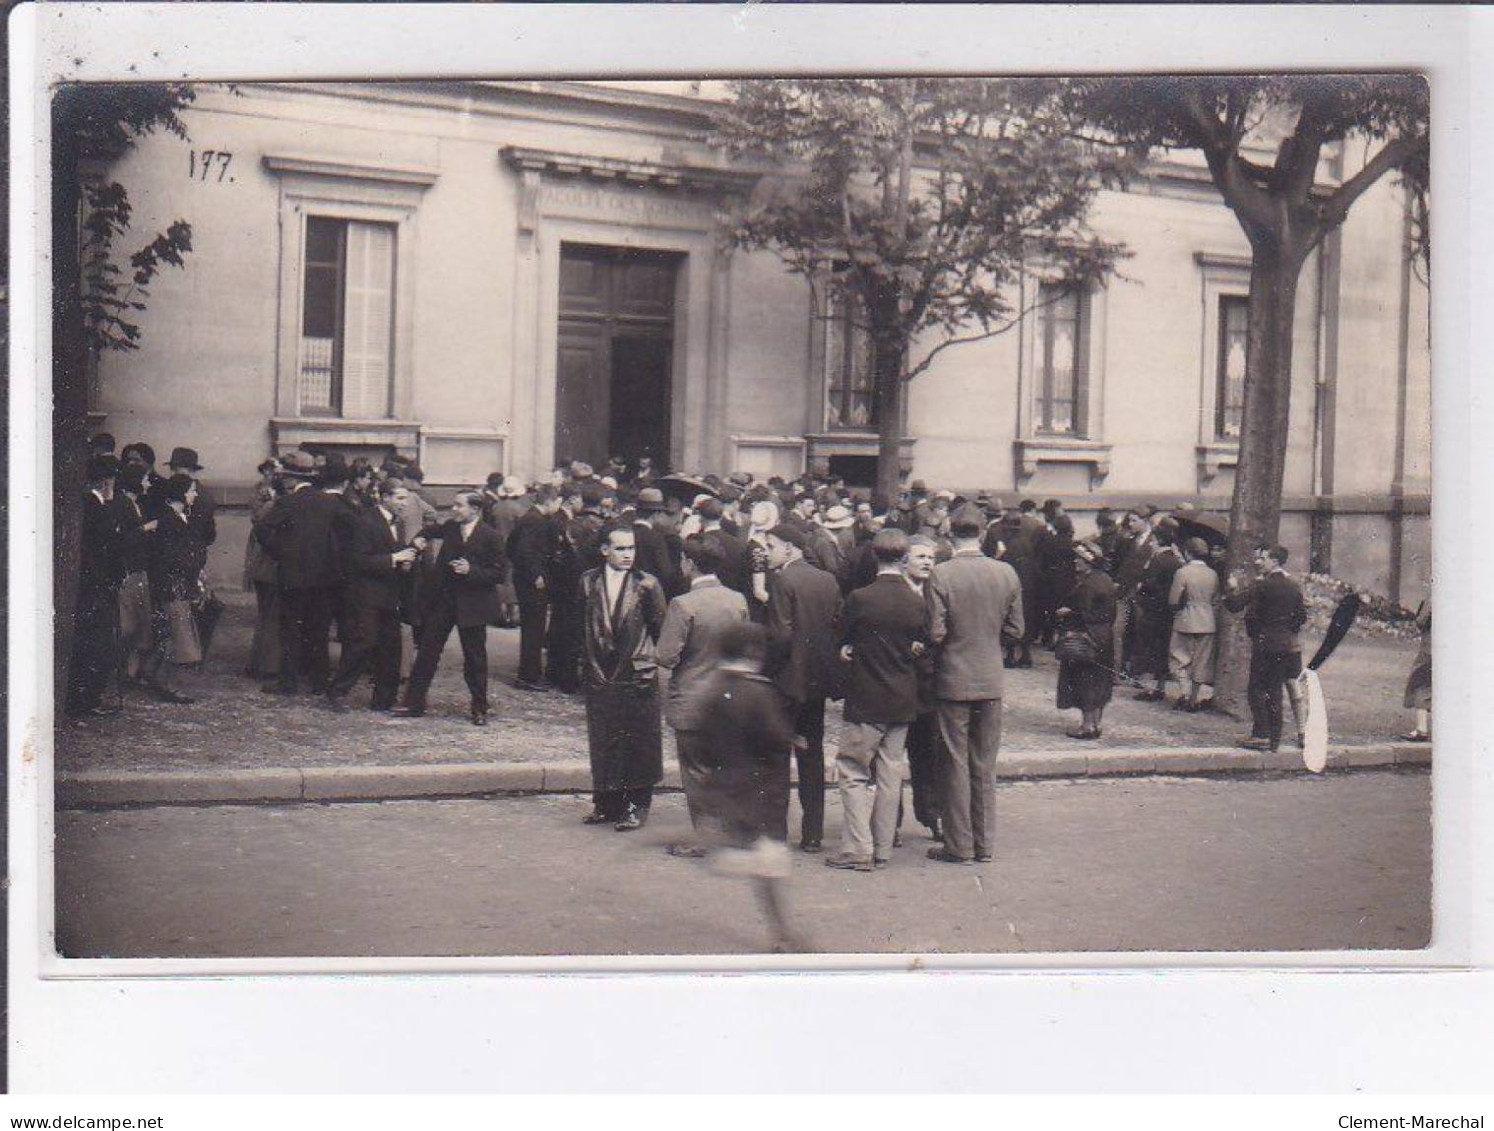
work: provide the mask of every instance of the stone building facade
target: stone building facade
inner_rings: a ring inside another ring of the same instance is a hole
[[[854,327],[769,254],[727,251],[721,221],[752,197],[758,177],[730,167],[705,141],[710,103],[688,84],[483,83],[259,84],[203,89],[185,116],[191,140],[148,136],[110,171],[129,189],[139,232],[190,219],[194,248],[185,270],[165,272],[153,286],[140,350],[99,359],[93,407],[119,440],[197,447],[225,513],[212,565],[221,583],[236,584],[255,465],[268,454],[306,444],[376,455],[395,450],[418,458],[436,488],[479,482],[493,469],[533,477],[563,459],[649,452],[675,470],[795,474],[808,466],[869,481],[876,410]],[[1145,502],[1227,507],[1235,459],[1249,248],[1201,166],[1185,154],[1159,161],[1130,190],[1100,197],[1092,226],[1134,253],[1105,289],[1048,303],[1007,334],[946,350],[909,390],[904,461],[927,482],[1012,497],[1062,497],[1078,515]],[[1409,259],[1405,194],[1389,180],[1376,185],[1304,270],[1298,310],[1283,538],[1298,557],[1414,607],[1430,574],[1431,387],[1427,290]],[[1350,145],[1323,166],[1329,181],[1362,158]],[[1028,300],[1045,284],[1036,271],[1022,283]]]

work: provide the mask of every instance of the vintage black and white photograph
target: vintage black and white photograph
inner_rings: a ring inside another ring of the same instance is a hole
[[[68,83],[49,91],[52,135],[55,943],[61,958],[542,958],[917,955],[1419,951],[1432,941],[1432,454],[1430,84],[1420,73],[1123,75]]]

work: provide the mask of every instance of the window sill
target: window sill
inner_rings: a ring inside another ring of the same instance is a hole
[[[1239,455],[1239,441],[1225,440],[1216,440],[1209,443],[1201,443],[1196,446],[1196,452],[1200,485],[1207,485],[1213,481],[1222,469],[1237,467]]]
[[[879,453],[880,437],[875,430],[845,430],[814,433],[804,436],[808,446],[809,467],[812,473],[823,475],[828,473],[829,461],[832,456],[861,456],[874,457]],[[916,437],[903,437],[901,441],[900,465],[904,476],[911,473]]]
[[[270,423],[271,436],[276,454],[284,454],[306,443],[336,446],[360,446],[393,448],[402,455],[417,458],[419,451],[420,425],[415,422],[392,420],[364,420],[333,417],[306,416],[289,418],[271,418]]]
[[[1015,440],[1014,446],[1019,479],[1028,479],[1036,474],[1041,463],[1079,464],[1090,466],[1092,487],[1109,475],[1112,445],[1092,440],[1054,436],[1040,437]]]

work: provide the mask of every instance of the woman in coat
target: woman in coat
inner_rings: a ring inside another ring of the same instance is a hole
[[[1070,738],[1093,740],[1100,738],[1102,714],[1111,697],[1114,679],[1114,626],[1117,613],[1117,587],[1106,571],[1105,556],[1096,543],[1086,540],[1074,546],[1075,584],[1064,607],[1057,610],[1060,662],[1057,689],[1057,705],[1060,710],[1078,708],[1083,715],[1080,729],[1066,732]],[[1085,633],[1094,644],[1092,660],[1064,659],[1066,635]]]
[[[141,665],[141,677],[161,700],[182,705],[194,701],[172,689],[171,667],[200,663],[202,651],[190,602],[199,590],[201,575],[206,563],[206,548],[200,529],[189,520],[188,511],[197,494],[197,486],[189,475],[178,473],[165,482],[160,491],[162,505],[149,548],[148,568],[155,642]]]

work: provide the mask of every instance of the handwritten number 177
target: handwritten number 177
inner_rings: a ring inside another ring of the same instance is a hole
[[[224,180],[232,158],[232,153],[221,151],[204,151],[200,153],[192,149],[189,153],[189,179],[207,181],[212,168],[217,165],[217,183]]]

